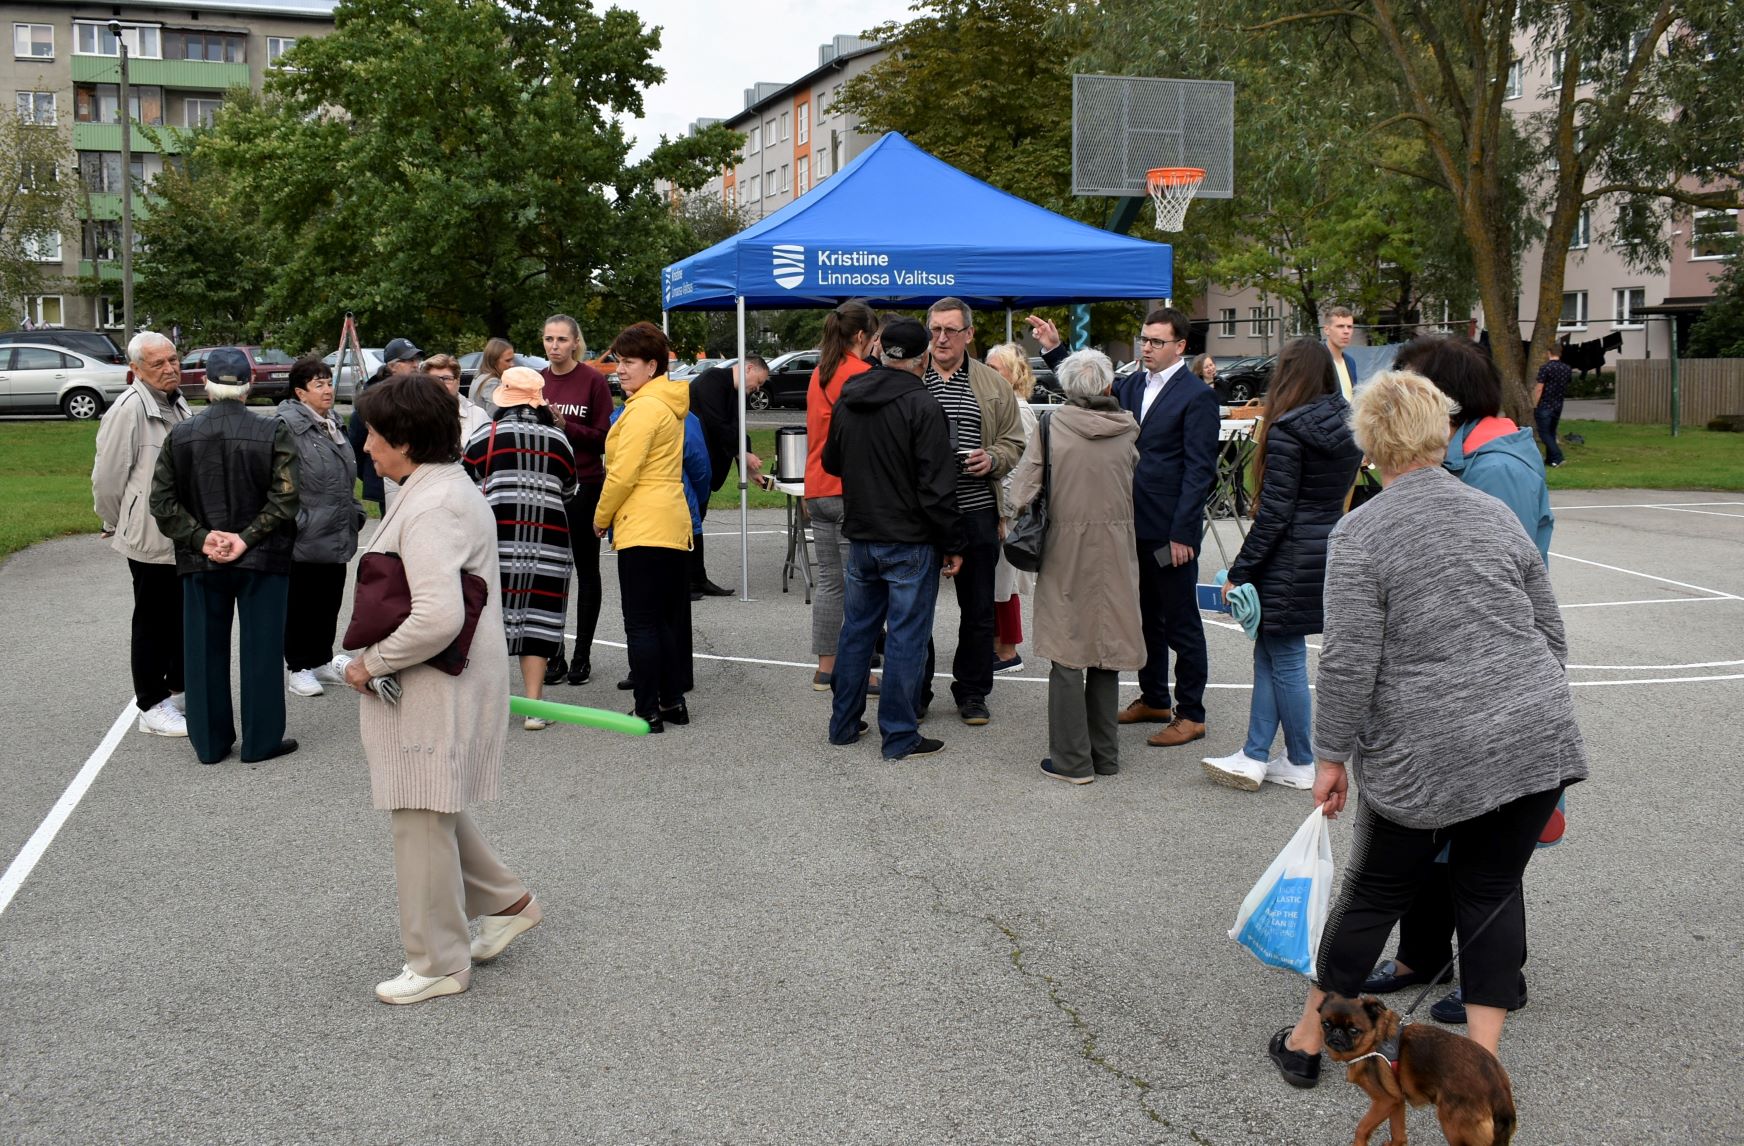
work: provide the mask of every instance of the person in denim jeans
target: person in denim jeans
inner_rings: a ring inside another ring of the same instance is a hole
[[[957,466],[944,411],[923,384],[929,334],[913,319],[894,318],[880,330],[881,362],[844,389],[835,409],[821,461],[824,470],[842,480],[843,531],[850,543],[844,575],[844,618],[831,685],[834,698],[828,738],[835,745],[854,744],[862,733],[871,656],[878,631],[887,628],[878,719],[886,760],[938,752],[944,745],[919,733],[918,716],[941,567],[947,577],[961,569],[962,528],[955,501]]]
[[[1534,389],[1534,421],[1538,435],[1544,447],[1546,465],[1553,468],[1563,465],[1564,455],[1558,440],[1557,430],[1561,417],[1568,387],[1572,379],[1572,372],[1569,366],[1561,361],[1561,346],[1553,342],[1547,350],[1547,360],[1538,372]]]

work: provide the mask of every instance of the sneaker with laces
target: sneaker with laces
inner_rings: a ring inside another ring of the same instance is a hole
[[[548,727],[551,722],[549,719],[536,716],[526,716],[523,721],[523,729],[529,731],[538,731],[543,730]]]
[[[318,666],[312,670],[316,680],[324,683],[342,685],[346,684],[345,675],[345,670],[353,658],[344,654],[339,654],[334,657],[326,664]]]
[[[989,723],[991,719],[991,713],[985,701],[979,700],[968,700],[959,705],[960,717],[964,724],[971,726],[983,726]]]
[[[480,917],[478,934],[470,946],[470,956],[474,963],[487,963],[497,958],[515,938],[536,926],[542,921],[542,912],[536,899],[531,899],[520,912],[512,915],[488,915]]]
[[[166,699],[140,715],[138,730],[149,734],[168,737],[184,737],[188,735],[185,715],[174,706],[170,700]]]
[[[185,715],[187,703],[185,691],[171,693],[168,701],[176,710],[176,711]]]
[[[324,688],[316,676],[315,670],[309,669],[292,671],[289,675],[288,688],[295,695],[307,697],[315,697],[324,695]]]
[[[380,1002],[401,1005],[417,1003],[428,999],[461,993],[468,989],[470,981],[470,968],[447,976],[431,977],[418,975],[407,966],[403,966],[401,975],[376,985],[375,994]]]
[[[1299,765],[1291,763],[1286,756],[1278,755],[1269,760],[1265,766],[1264,781],[1295,789],[1313,789],[1316,771],[1314,764]]]
[[[1228,756],[1219,758],[1202,758],[1202,765],[1205,775],[1215,783],[1248,792],[1258,791],[1267,773],[1268,763],[1248,757],[1245,752],[1240,750]]]

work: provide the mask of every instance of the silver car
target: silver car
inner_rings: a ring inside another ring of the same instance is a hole
[[[105,362],[64,347],[18,343],[0,346],[0,413],[13,414],[52,413],[58,411],[72,421],[93,420],[126,391],[130,372],[126,366]]]
[[[350,403],[354,398],[358,383],[372,377],[381,367],[385,350],[381,348],[362,348],[364,367],[361,377],[357,372],[355,355],[348,353],[346,365],[343,370],[338,369],[339,351],[330,353],[321,360],[335,373],[335,397],[337,402]]]

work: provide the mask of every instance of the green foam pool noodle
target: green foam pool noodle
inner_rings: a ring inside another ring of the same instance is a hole
[[[510,711],[513,715],[537,717],[563,723],[575,724],[633,736],[647,735],[650,731],[648,723],[641,718],[611,711],[515,696],[511,696]]]

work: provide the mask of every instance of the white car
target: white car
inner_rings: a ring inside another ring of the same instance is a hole
[[[335,373],[335,401],[346,403],[353,401],[358,383],[371,377],[382,367],[385,348],[362,348],[364,369],[361,375],[357,373],[354,354],[347,354],[347,365],[341,370],[338,365],[340,355],[338,350],[327,355],[321,360]]]
[[[128,367],[106,362],[64,347],[18,343],[0,346],[0,414],[60,413],[74,421],[95,419],[127,390],[130,373]]]

